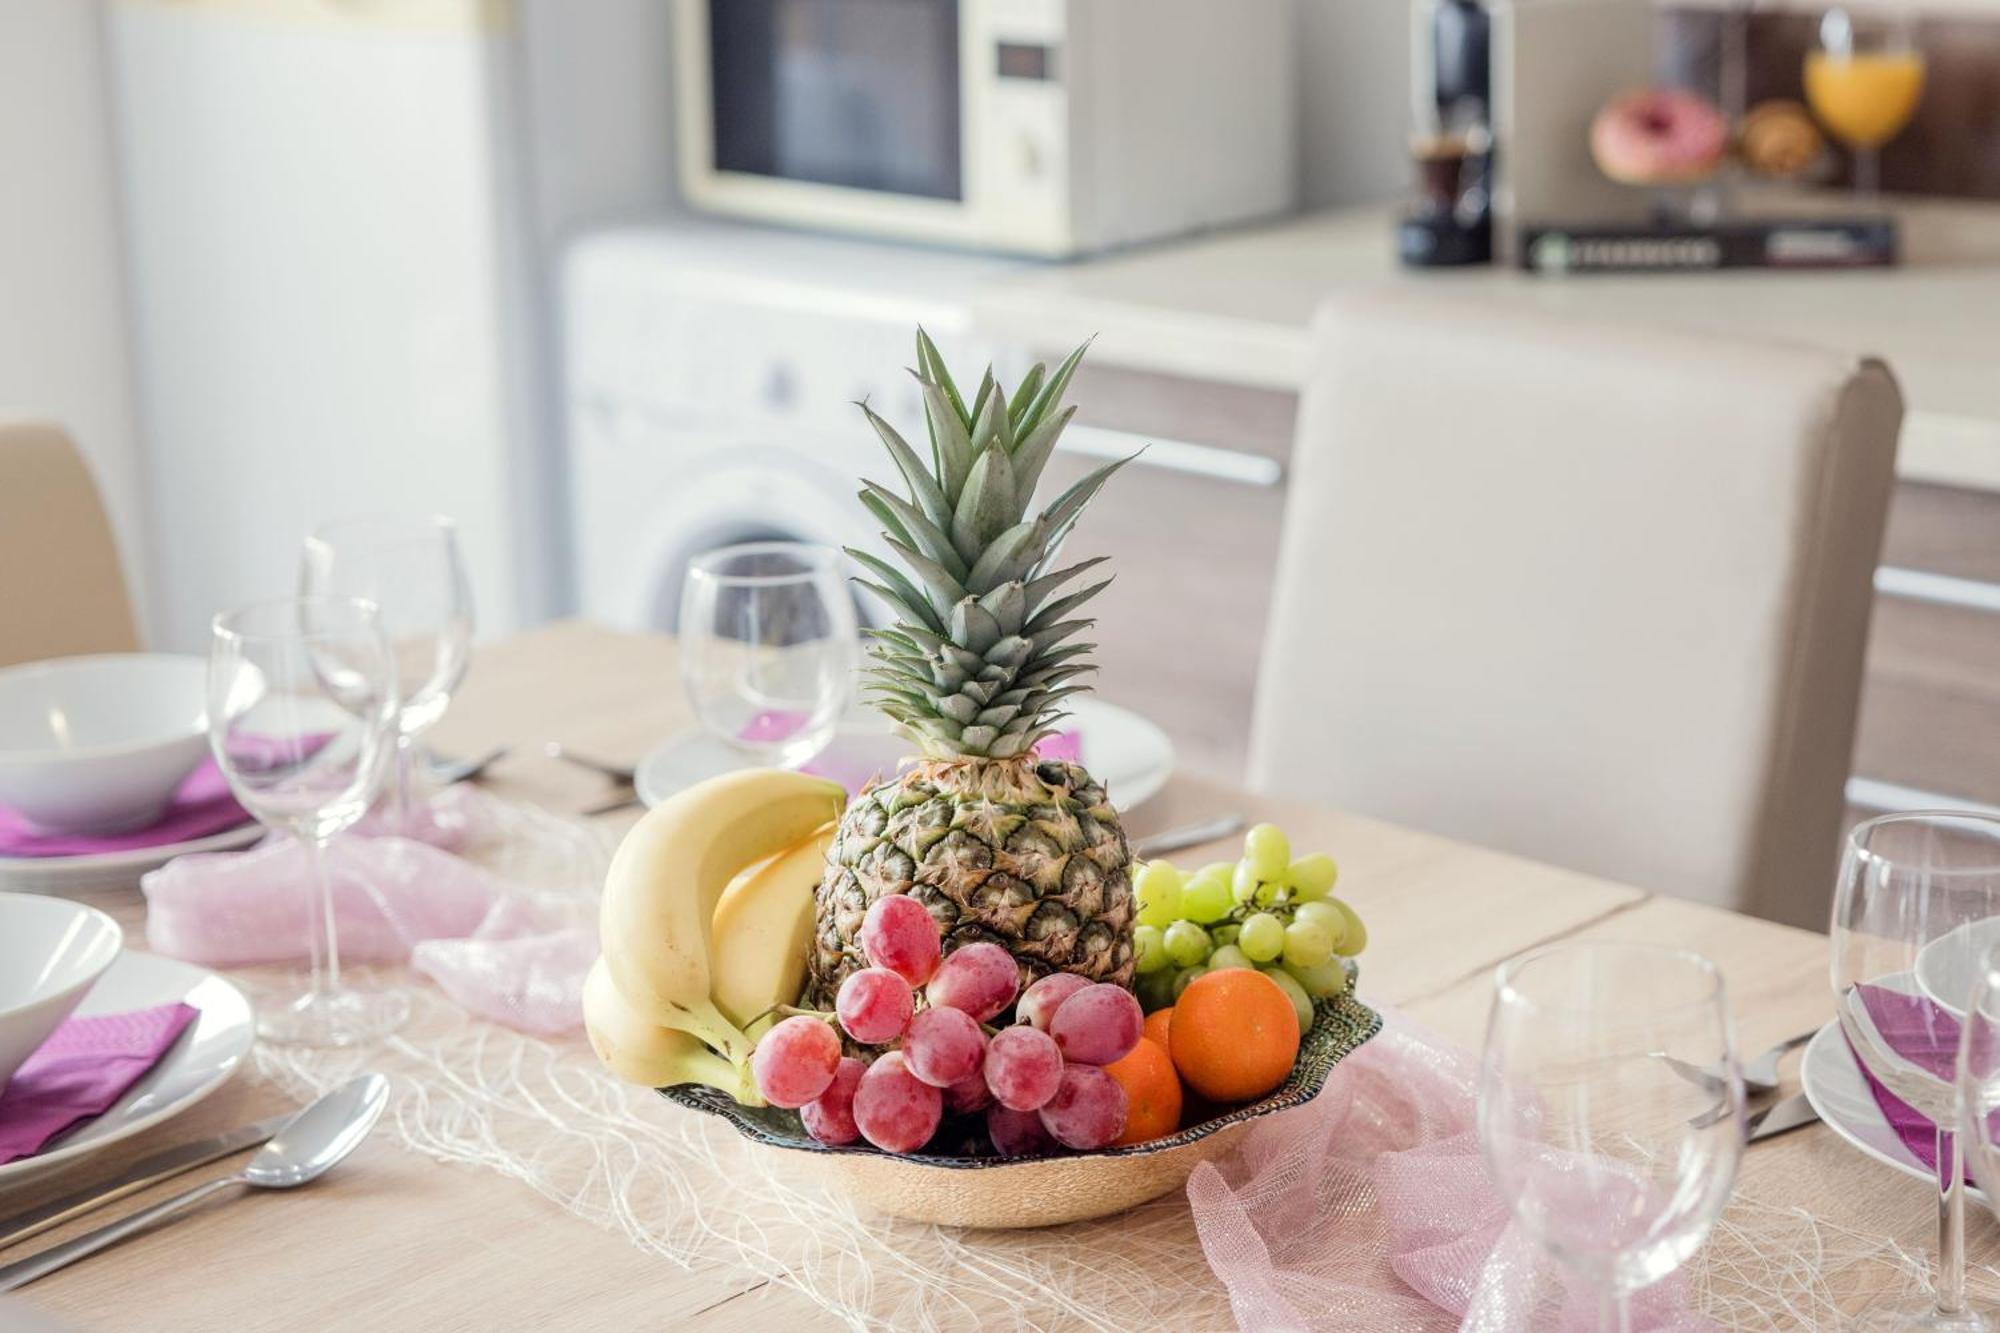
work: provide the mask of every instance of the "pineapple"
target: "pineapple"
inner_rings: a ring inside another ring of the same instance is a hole
[[[1077,347],[1050,376],[1037,364],[1010,397],[988,372],[968,406],[930,340],[919,330],[915,375],[922,387],[931,446],[929,465],[865,403],[860,406],[908,485],[908,498],[868,481],[859,497],[881,523],[903,569],[858,549],[848,553],[874,577],[860,580],[896,612],[894,626],[871,630],[869,689],[881,709],[922,749],[919,759],[857,797],[844,814],[818,893],[807,1002],[830,1009],[841,980],[865,963],[856,940],[867,906],[887,893],[915,895],[941,924],[947,951],[977,939],[998,942],[1018,959],[1024,979],[1064,970],[1129,987],[1134,973],[1133,908],[1127,839],[1103,788],[1081,766],[1036,758],[1033,749],[1061,717],[1062,700],[1082,691],[1092,645],[1072,641],[1093,623],[1070,615],[1109,583],[1081,580],[1100,558],[1056,567],[1062,540],[1120,461],[1098,468],[1029,518],[1035,484],[1074,408],[1060,403],[1086,347]]]

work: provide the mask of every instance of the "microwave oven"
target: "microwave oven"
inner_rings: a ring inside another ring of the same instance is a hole
[[[1040,256],[1070,256],[1288,211],[1296,203],[1297,76],[1293,0],[675,0],[676,113],[680,179],[685,202],[698,210],[783,223]]]

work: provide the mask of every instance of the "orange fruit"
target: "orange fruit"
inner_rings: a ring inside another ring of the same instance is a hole
[[[1300,1037],[1295,1011],[1284,991],[1268,977],[1254,970],[1235,968],[1208,972],[1188,985],[1174,1007],[1170,1057],[1189,1088],[1211,1101],[1230,1103],[1247,1101],[1270,1092],[1286,1079],[1296,1059]]]
[[[1171,1052],[1169,1033],[1173,1010],[1170,1005],[1147,1016],[1143,1022],[1142,1034],[1144,1038],[1154,1041],[1165,1051]]]
[[[1163,1047],[1151,1040],[1142,1038],[1132,1051],[1119,1060],[1102,1068],[1125,1090],[1128,1101],[1128,1112],[1125,1130],[1112,1146],[1121,1146],[1148,1141],[1173,1133],[1179,1126],[1182,1103],[1182,1087],[1172,1061]]]

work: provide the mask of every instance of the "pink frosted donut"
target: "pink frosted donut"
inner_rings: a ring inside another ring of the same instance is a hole
[[[1665,89],[1626,93],[1615,98],[1596,115],[1591,130],[1591,150],[1598,167],[1610,178],[1628,184],[1652,186],[1693,182],[1707,177],[1721,160],[1728,141],[1728,125],[1721,111],[1707,99],[1685,90]]]

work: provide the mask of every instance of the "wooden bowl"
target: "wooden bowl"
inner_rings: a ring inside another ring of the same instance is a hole
[[[724,1118],[762,1150],[787,1153],[800,1172],[883,1213],[912,1220],[960,1227],[1021,1228],[1053,1225],[1117,1213],[1180,1187],[1198,1164],[1227,1153],[1257,1118],[1304,1104],[1318,1092],[1337,1063],[1380,1031],[1382,1017],[1350,996],[1320,1002],[1289,1079],[1267,1097],[1161,1139],[1126,1147],[1040,1158],[952,1155],[897,1156],[863,1145],[829,1148],[806,1135],[795,1111],[740,1106],[724,1093],[699,1084],[661,1088],[662,1095],[685,1107]]]

